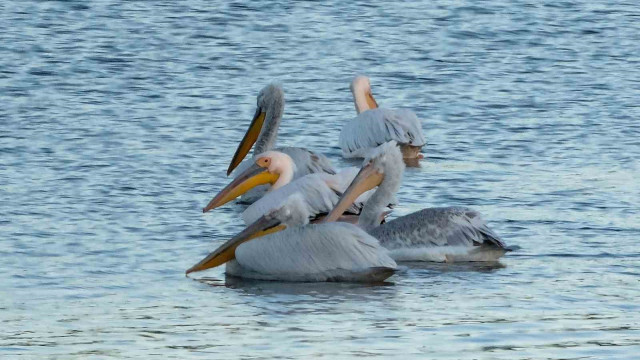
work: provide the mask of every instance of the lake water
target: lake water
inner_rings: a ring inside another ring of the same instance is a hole
[[[636,2],[580,1],[501,1],[331,2],[99,1],[8,1],[0,4],[0,340],[0,358],[121,359],[335,358],[528,359],[633,359],[640,353],[640,165],[640,10]],[[272,80],[283,83],[287,102],[279,139],[281,145],[304,146],[329,155],[337,166],[358,165],[341,159],[337,141],[341,126],[355,115],[349,87],[350,78],[359,73],[370,75],[374,94],[381,106],[412,108],[422,120],[428,143],[421,167],[407,169],[394,217],[429,206],[461,205],[478,209],[509,245],[522,248],[505,256],[499,265],[407,264],[383,286],[249,282],[225,279],[223,267],[187,278],[184,271],[242,228],[237,203],[203,215],[201,209],[227,181],[225,170],[254,112],[257,92]]]

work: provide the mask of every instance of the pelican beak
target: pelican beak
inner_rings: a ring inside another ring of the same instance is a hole
[[[287,227],[274,218],[267,218],[263,216],[234,237],[226,242],[208,255],[198,263],[187,270],[186,274],[197,271],[200,271],[219,266],[235,258],[235,249],[241,244],[252,239],[280,231]]]
[[[227,172],[227,176],[237,167],[246,156],[257,139],[260,133],[265,119],[266,113],[261,110],[261,108],[258,108],[247,131],[239,145],[228,168]]]
[[[325,218],[323,222],[329,222],[336,221],[349,207],[363,193],[379,185],[383,181],[384,177],[383,173],[379,172],[370,162],[361,169],[335,206]]]
[[[371,92],[369,90],[366,95],[366,100],[368,105],[370,109],[373,109],[378,108],[378,105]]]
[[[244,194],[251,189],[257,186],[265,184],[274,184],[280,176],[274,173],[269,172],[267,168],[261,167],[256,164],[254,164],[236,178],[213,198],[203,210],[203,212],[208,212],[208,211],[223,205],[232,200]]]

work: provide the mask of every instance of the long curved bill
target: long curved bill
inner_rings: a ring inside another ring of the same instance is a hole
[[[384,175],[381,173],[370,163],[365,166],[361,169],[335,206],[322,222],[332,222],[338,220],[343,214],[355,201],[361,194],[377,186],[382,182]]]
[[[227,172],[227,176],[237,167],[246,156],[257,139],[261,131],[265,118],[266,114],[259,108],[258,108],[247,131],[244,136],[238,147],[228,168]]]
[[[279,222],[276,218],[268,219],[264,215],[237,235],[223,244],[198,263],[186,271],[186,274],[197,271],[200,271],[219,266],[235,258],[235,249],[241,244],[252,239],[283,230],[287,227]]]
[[[265,184],[274,184],[277,180],[279,176],[278,174],[270,173],[267,168],[261,167],[255,164],[254,164],[236,178],[213,198],[203,210],[205,212],[223,205],[232,200],[244,194],[251,189],[257,186]]]
[[[378,105],[371,92],[367,92],[366,96],[366,100],[368,105],[370,109],[373,109],[378,108]]]

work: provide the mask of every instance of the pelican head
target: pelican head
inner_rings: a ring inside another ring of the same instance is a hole
[[[268,212],[231,239],[226,242],[211,253],[198,263],[186,271],[186,274],[196,271],[201,271],[221,265],[235,258],[235,251],[238,246],[243,243],[256,238],[281,231],[288,227],[306,225],[309,221],[310,210],[303,197],[300,193],[294,193],[281,206]]]
[[[350,88],[353,96],[356,109],[358,114],[366,110],[378,108],[378,105],[372,94],[370,82],[368,77],[360,75],[355,77],[351,83]]]
[[[296,168],[295,164],[291,158],[287,154],[275,151],[268,151],[256,156],[255,161],[252,165],[238,176],[228,185],[213,198],[203,210],[205,212],[223,205],[232,200],[244,194],[251,189],[259,185],[272,184],[271,190],[276,189],[289,183],[293,178]]]
[[[379,146],[369,153],[365,159],[362,167],[331,212],[326,216],[325,221],[336,221],[353,202],[363,193],[377,186],[379,187],[367,202],[361,216],[361,221],[367,210],[371,209],[377,213],[371,215],[372,218],[378,219],[378,215],[389,202],[400,186],[402,174],[405,167],[402,156],[402,153],[398,145],[395,141],[390,141]],[[370,202],[374,205],[370,207]]]
[[[256,144],[256,151],[262,152],[272,148],[277,136],[277,129],[284,110],[284,92],[281,86],[277,84],[269,84],[260,91],[257,98],[257,109],[249,127],[237,149],[227,171],[227,176],[235,169],[246,156],[254,144]]]

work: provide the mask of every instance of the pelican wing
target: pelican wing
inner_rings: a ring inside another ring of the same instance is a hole
[[[339,142],[344,157],[364,157],[369,149],[376,147],[386,142],[394,140],[401,144],[407,144],[415,146],[423,146],[426,142],[423,136],[421,122],[412,111],[405,109],[394,110],[390,109],[377,108],[365,111],[361,113],[353,120],[347,123],[343,128],[340,135]]]
[[[325,156],[300,147],[281,147],[273,150],[283,152],[291,157],[296,165],[297,170],[296,171],[295,177],[298,177],[313,173],[322,173],[335,174],[336,172],[329,159]]]
[[[319,173],[334,174],[336,173],[329,159],[325,156],[308,150],[304,148],[294,147],[275,148],[274,151],[282,152],[290,156],[296,166],[296,170],[294,174],[294,180],[309,174]],[[271,185],[261,185],[245,193],[238,202],[249,204],[254,203],[266,194]],[[255,162],[254,158],[243,161],[233,172],[237,174],[241,174]]]
[[[501,240],[487,225],[478,212],[467,208],[457,207],[446,207],[442,208],[429,208],[389,221],[385,224],[371,231],[372,235],[381,240],[382,245],[389,249],[409,248],[442,247],[446,246],[457,247],[470,247],[482,245],[494,245],[500,248],[504,248],[505,244]]]
[[[318,173],[337,174],[329,159],[325,156],[311,151],[304,148],[294,147],[275,148],[274,151],[278,151],[289,155],[292,159],[296,166],[296,171],[293,178],[297,178],[312,173]],[[241,162],[233,172],[237,174],[241,173],[255,162],[255,158],[252,157],[251,159]]]
[[[307,204],[312,218],[328,213],[337,203],[341,195],[346,189],[358,172],[357,167],[343,169],[338,173],[333,175],[325,173],[316,173],[303,176],[280,188],[267,193],[252,204],[243,212],[242,217],[246,224],[250,224],[269,211],[283,205],[286,200],[293,194],[300,193]],[[369,190],[358,197],[346,212],[349,214],[359,215],[365,201],[372,195],[374,190]]]
[[[248,207],[243,213],[242,216],[246,224],[250,224],[269,211],[283,205],[288,197],[296,193],[300,193],[308,205],[311,217],[315,217],[316,215],[329,212],[339,199],[339,195],[332,189],[327,184],[323,178],[331,175],[323,174],[310,174],[297,179],[282,187],[267,193]]]
[[[227,267],[227,271],[235,275],[277,280],[308,281],[357,280],[369,276],[374,276],[381,271],[386,274],[385,278],[391,275],[396,267],[395,261],[389,257],[386,250],[380,246],[377,240],[356,226],[342,223],[326,223],[291,228],[243,243],[235,251],[236,261],[240,268]],[[241,275],[236,273],[242,271]]]

